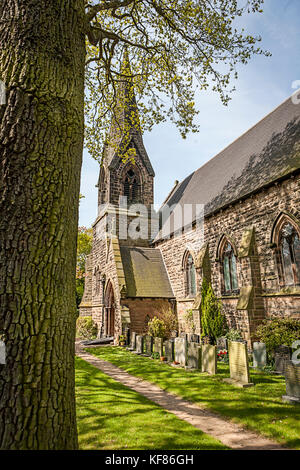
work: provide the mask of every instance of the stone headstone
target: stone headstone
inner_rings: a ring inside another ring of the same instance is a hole
[[[183,332],[181,332],[179,336],[179,337],[184,339],[187,340],[188,338],[188,334]]]
[[[235,341],[229,341],[228,344],[229,361],[230,373],[230,379],[224,379],[225,381],[236,385],[242,387],[247,387],[255,385],[250,382],[248,357],[247,345],[241,342]]]
[[[218,351],[226,349],[227,351],[228,347],[228,341],[226,337],[222,336],[222,337],[217,338],[216,342],[217,348]]]
[[[174,348],[175,362],[177,362],[182,366],[186,366],[187,360],[187,341],[185,338],[177,337],[179,338],[175,338],[174,344]]]
[[[152,355],[153,343],[153,337],[149,335],[146,335],[144,339],[145,350],[145,354],[148,356],[150,356]]]
[[[163,339],[161,338],[156,337],[154,338],[153,351],[155,353],[159,353],[160,356],[164,355],[163,354]]]
[[[296,363],[292,361],[287,361],[285,365],[285,375],[286,391],[286,395],[282,396],[283,401],[291,403],[300,403],[300,363]]]
[[[201,366],[201,347],[199,343],[193,342],[189,342],[188,344],[188,348],[187,367],[190,368],[199,369]]]
[[[213,375],[217,374],[217,356],[216,345],[205,344],[201,346],[201,368],[202,372],[207,372]]]
[[[0,342],[0,364],[5,364],[6,362],[6,351],[5,344],[1,339]]]
[[[253,367],[261,369],[267,365],[267,354],[266,347],[265,343],[259,342],[254,342],[253,345]]]
[[[191,342],[194,342],[199,344],[200,342],[200,335],[196,334],[192,334],[191,337]]]
[[[136,332],[131,332],[130,347],[131,350],[135,350],[136,348],[136,336],[137,336]]]
[[[174,359],[174,341],[170,340],[168,340],[164,342],[164,354],[167,358],[168,363],[169,362],[172,362]]]
[[[137,335],[136,338],[136,351],[138,354],[142,354],[143,352],[143,347],[144,337],[140,335]]]
[[[276,348],[275,353],[275,371],[281,374],[285,374],[285,369],[286,363],[290,361],[290,351],[289,347],[285,346],[280,346]]]

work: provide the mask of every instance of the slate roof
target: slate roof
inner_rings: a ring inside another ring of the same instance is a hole
[[[113,116],[109,134],[112,145],[105,145],[103,152],[103,159],[106,160],[110,169],[115,169],[119,166],[125,151],[129,148],[135,148],[143,161],[150,176],[156,176],[144,145],[140,125],[138,108],[131,78],[124,79],[118,84],[117,95],[117,100],[115,112],[119,122],[118,124]],[[126,75],[131,75],[131,70],[127,51],[125,50],[120,72]],[[124,139],[124,128],[130,135],[130,139],[127,134]]]
[[[163,298],[174,298],[174,294],[171,287],[169,279],[161,253],[159,249],[152,248],[120,246],[120,248],[122,261],[126,284],[127,297],[140,297]]]
[[[213,158],[181,182],[165,203],[170,206],[178,204],[204,204],[204,215],[208,216],[220,209],[292,173],[300,168],[300,104],[295,105],[289,97],[288,99]],[[164,224],[170,224],[171,233],[182,227],[177,225],[172,214]],[[161,230],[155,239],[157,242],[162,236]]]

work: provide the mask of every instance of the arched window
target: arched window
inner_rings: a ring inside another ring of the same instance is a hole
[[[300,243],[299,234],[295,227],[287,220],[282,226],[279,232],[278,237],[277,255],[279,271],[280,284],[283,286],[295,286],[300,285]]]
[[[238,289],[237,272],[237,266],[236,257],[232,246],[227,240],[224,246],[222,256],[223,281],[223,286],[224,294],[236,293]]]
[[[186,293],[187,297],[194,297],[196,294],[196,272],[193,258],[191,254],[187,252],[185,259],[185,268],[186,288]]]
[[[138,202],[139,198],[139,181],[138,177],[132,168],[130,168],[126,173],[124,181],[124,196],[127,196],[127,202],[130,203]]]

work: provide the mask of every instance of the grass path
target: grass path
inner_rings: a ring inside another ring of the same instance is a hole
[[[281,397],[285,392],[285,385],[283,376],[269,375],[251,371],[251,381],[255,383],[254,387],[246,389],[240,389],[224,383],[221,379],[229,376],[229,369],[227,365],[221,363],[217,376],[212,377],[197,371],[187,371],[183,369],[175,369],[166,364],[144,357],[134,355],[122,348],[112,347],[103,347],[99,348],[89,348],[88,352],[125,370],[129,373],[157,385],[164,390],[175,394],[200,406],[205,407],[245,427],[275,440],[279,443],[295,449],[300,449],[300,406],[282,403]]]
[[[76,390],[77,418],[80,449],[89,450],[106,450],[110,449],[127,450],[144,450],[148,449],[181,450],[223,450],[227,448],[217,440],[205,434],[191,425],[177,418],[141,395],[120,384],[80,358],[76,357]]]

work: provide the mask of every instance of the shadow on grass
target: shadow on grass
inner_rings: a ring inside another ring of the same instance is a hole
[[[284,376],[270,375],[254,371],[250,372],[251,380],[256,386],[245,389],[239,389],[222,381],[222,379],[229,376],[229,366],[225,364],[218,364],[218,374],[213,376],[197,371],[187,371],[183,369],[173,368],[166,364],[144,357],[134,355],[124,349],[115,347],[89,349],[87,351],[125,370],[131,374],[154,383],[163,389],[173,393],[185,399],[206,407],[219,414],[267,436],[275,439],[279,442],[293,448],[300,448],[300,406],[283,403],[281,398],[285,391]]]
[[[206,435],[197,429],[167,412],[144,397],[110,378],[100,371],[80,359],[76,358],[76,387],[77,417],[80,449],[157,449],[173,450],[206,449],[227,449],[220,442]]]

